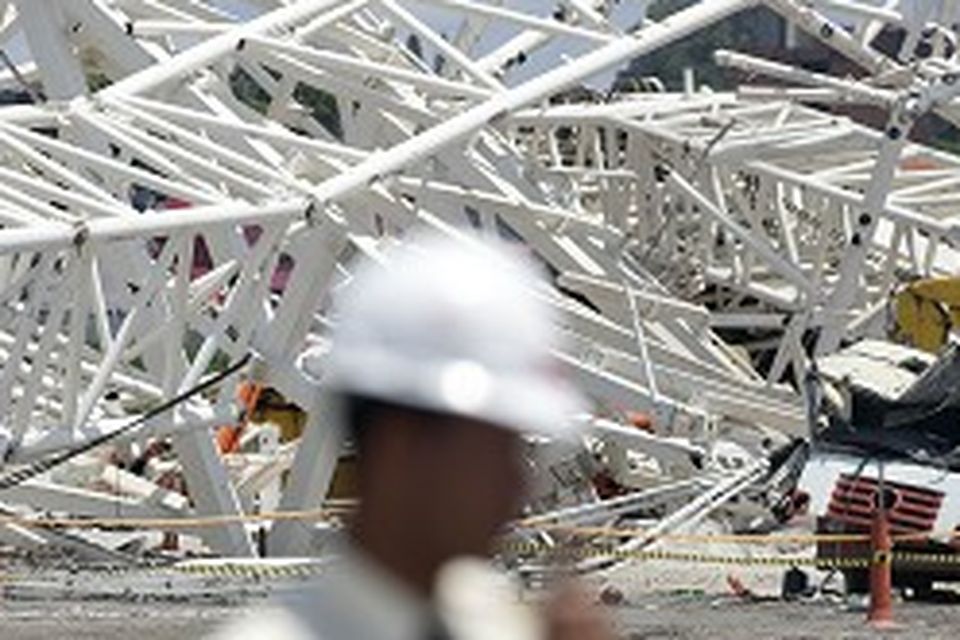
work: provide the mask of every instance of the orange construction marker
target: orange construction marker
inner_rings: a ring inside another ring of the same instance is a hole
[[[871,530],[871,545],[873,554],[870,571],[870,605],[868,615],[868,624],[877,629],[888,629],[896,626],[893,619],[892,584],[892,542],[885,503],[886,497],[878,493]]]

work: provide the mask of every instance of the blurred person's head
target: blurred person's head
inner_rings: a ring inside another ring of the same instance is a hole
[[[524,494],[525,480],[522,437],[516,431],[465,417],[423,410],[367,398],[351,397],[346,402],[346,416],[358,453],[361,518],[369,516],[372,510],[385,519],[377,524],[386,526],[397,538],[397,547],[418,548],[440,561],[462,555],[483,555],[490,551],[490,543],[503,524],[516,515]]]
[[[358,452],[360,503],[355,536],[358,544],[418,588],[428,589],[438,567],[455,556],[487,554],[498,530],[516,514],[524,493],[523,433],[534,433],[550,437],[568,434],[570,414],[579,406],[577,393],[556,375],[551,352],[557,341],[551,310],[535,296],[538,274],[527,262],[502,246],[432,237],[416,238],[386,255],[385,263],[364,265],[339,302],[336,327],[328,372],[328,387],[341,398],[343,420]]]

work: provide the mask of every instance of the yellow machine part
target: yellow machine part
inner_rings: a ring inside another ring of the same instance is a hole
[[[895,296],[894,307],[896,323],[895,338],[917,348],[934,353],[938,352],[947,342],[950,331],[955,327],[960,327],[960,278],[940,278],[916,281],[910,284]]]
[[[307,420],[307,414],[296,405],[288,402],[273,389],[266,389],[257,407],[255,417],[258,422],[269,422],[277,425],[280,431],[280,441],[286,443],[302,437]],[[346,454],[339,457],[328,494],[327,499],[355,499],[358,493],[357,484],[356,457],[352,454]]]
[[[259,409],[257,415],[258,421],[272,423],[278,426],[280,433],[280,440],[285,443],[297,439],[302,435],[306,420],[306,414],[302,411],[290,404],[289,406],[277,407],[266,406]]]
[[[356,499],[359,493],[357,467],[357,460],[355,455],[351,454],[347,454],[339,458],[332,478],[330,488],[328,492],[327,499],[333,500],[348,499]]]

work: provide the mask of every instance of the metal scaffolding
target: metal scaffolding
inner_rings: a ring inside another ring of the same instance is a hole
[[[340,445],[309,370],[322,370],[331,291],[349,285],[352,268],[420,225],[468,240],[476,232],[521,241],[547,266],[554,283],[536,292],[559,309],[569,346],[555,359],[595,400],[590,439],[640,494],[682,482],[685,490],[654,494],[682,511],[660,523],[663,529],[690,523],[758,475],[773,446],[807,434],[802,383],[811,355],[829,355],[848,339],[884,336],[885,305],[892,290],[905,279],[954,274],[960,233],[952,210],[960,195],[960,160],[908,139],[914,124],[927,113],[960,123],[955,32],[960,2],[875,3],[840,0],[703,0],[658,21],[609,1],[509,2],[473,0],[257,0],[253,17],[204,0],[0,0],[0,44],[7,52],[0,88],[29,95],[29,103],[0,107],[0,470],[24,478],[0,493],[0,505],[17,513],[155,517],[244,514],[257,508],[269,488],[280,510],[315,509],[325,498]],[[716,63],[764,80],[722,93],[688,82],[685,92],[571,92],[582,84],[744,10],[764,6],[861,69],[856,76],[834,76],[735,52],[717,51]],[[211,429],[235,422],[234,388],[241,378],[277,389],[309,414],[302,438],[235,461],[217,451]],[[115,448],[169,439],[190,499],[85,447],[248,355],[252,362],[223,381],[217,394],[195,395],[111,441]],[[203,531],[205,545],[223,555],[250,556],[256,551],[242,522]],[[305,553],[311,532],[300,522],[275,524],[268,545],[274,555]],[[54,534],[5,526],[0,541],[21,545],[50,544]],[[865,105],[884,114],[877,129],[823,107]],[[904,30],[900,51],[884,54],[870,44],[883,27]],[[661,463],[656,474],[635,478],[623,451],[636,452]],[[651,415],[654,433],[625,428],[629,411]],[[604,500],[578,495],[578,504],[608,514]],[[66,452],[62,464],[33,473],[30,466]],[[573,503],[557,498],[549,508],[570,510]],[[705,457],[704,469],[688,464],[692,456]]]

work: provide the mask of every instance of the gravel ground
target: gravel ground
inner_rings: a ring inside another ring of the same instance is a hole
[[[58,601],[20,602],[8,600],[0,603],[0,638],[7,640],[53,640],[57,639],[86,640],[192,640],[201,638],[221,624],[240,614],[242,610],[234,606],[157,603],[134,604],[130,603],[101,601],[69,602]]]
[[[785,566],[721,566],[688,564],[665,561],[626,562],[588,580],[596,592],[613,591],[624,603],[609,608],[622,637],[631,640],[717,640],[770,639],[785,640],[860,639],[891,636],[899,639],[922,640],[960,637],[960,606],[956,592],[943,591],[940,599],[955,604],[932,604],[897,600],[895,608],[896,629],[880,634],[865,625],[867,597],[844,598],[836,593],[801,602],[786,602],[779,599]],[[769,555],[769,551],[740,547],[722,548],[715,545],[695,550],[721,555],[728,554],[736,556]],[[811,569],[806,571],[810,585],[822,585],[827,574]],[[812,549],[794,548],[777,550],[787,555],[812,556]],[[747,596],[733,596],[732,583],[749,592]],[[833,591],[842,589],[842,578],[829,581]]]
[[[864,625],[865,612],[827,603],[742,602],[728,596],[716,597],[699,594],[649,594],[635,601],[608,609],[622,638],[626,640],[742,640],[746,638],[788,640],[865,639],[879,636]],[[182,640],[202,638],[221,624],[243,613],[243,607],[207,604],[203,605],[164,603],[137,604],[112,602],[7,602],[0,603],[0,636],[6,640],[52,640],[62,638],[81,640]],[[901,603],[896,606],[896,616],[902,627],[882,635],[904,640],[955,639],[960,628],[960,606]]]
[[[591,593],[608,595],[606,609],[624,640],[763,639],[860,639],[878,637],[865,624],[864,601],[847,601],[835,595],[813,601],[788,603],[777,600],[784,567],[769,566],[716,566],[683,564],[667,561],[627,562],[584,580],[584,585]],[[0,640],[54,640],[62,637],[79,640],[184,640],[202,639],[217,627],[244,614],[252,603],[239,598],[189,601],[136,601],[128,598],[76,599],[60,596],[24,599],[8,589],[6,598],[0,598]],[[928,604],[897,601],[894,614],[901,626],[883,636],[915,640],[960,637],[960,604]],[[731,595],[731,578],[752,594],[746,598]],[[111,580],[99,575],[84,576],[81,572],[75,582]],[[749,553],[743,549],[714,549],[710,551]],[[814,584],[823,576],[814,572],[810,576]]]
[[[680,563],[668,561],[625,562],[587,580],[595,592],[613,591],[624,604],[609,608],[622,637],[630,640],[653,639],[690,640],[694,639],[729,640],[750,638],[788,640],[815,639],[861,639],[881,636],[865,625],[867,601],[865,597],[846,599],[834,594],[803,602],[788,603],[779,599],[785,566],[724,566]],[[955,604],[929,604],[897,600],[894,614],[900,626],[881,635],[915,640],[960,637],[960,606],[956,592],[944,591],[941,600]],[[714,544],[685,546],[682,550],[740,557],[779,555],[807,557],[814,555],[812,547],[788,546],[776,549]],[[827,574],[812,569],[806,571],[810,585],[822,585]],[[748,591],[749,597],[732,596],[732,583]],[[842,578],[829,582],[833,590],[842,589]]]
[[[622,637],[628,640],[743,640],[747,638],[787,640],[814,640],[833,639],[856,640],[880,637],[889,637],[907,640],[957,639],[960,626],[960,606],[911,603],[899,603],[894,610],[899,627],[881,634],[865,626],[865,612],[861,609],[824,603],[744,602],[730,598],[712,599],[702,596],[650,595],[638,601],[617,608],[613,611]]]

